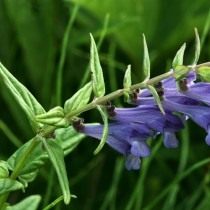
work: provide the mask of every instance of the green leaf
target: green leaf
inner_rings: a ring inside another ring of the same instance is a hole
[[[2,79],[6,79],[4,80],[5,84],[7,81],[8,83],[4,85],[8,86],[12,86],[10,87],[18,94],[31,110],[32,111],[34,115],[45,113],[45,111],[43,107],[41,105],[31,93],[28,89],[15,78],[3,65],[4,64],[0,63],[0,70]],[[14,96],[16,97],[15,94]]]
[[[93,91],[96,97],[99,97],[104,96],[105,92],[105,85],[103,75],[102,67],[101,67],[98,53],[96,45],[93,37],[91,33],[90,36],[91,40],[90,55],[90,68],[92,75],[92,79]]]
[[[30,120],[33,122],[33,125],[34,127],[39,126],[34,124],[34,117],[35,115],[45,113],[45,111],[44,109],[35,98],[29,91],[26,87],[21,84],[8,70],[0,63],[0,81],[2,81],[5,86],[6,86],[13,96],[18,103],[25,112]]]
[[[129,95],[130,89],[131,83],[132,85],[131,74],[131,65],[128,65],[124,76],[123,85],[124,89],[126,89],[126,91],[124,91],[124,98],[126,102],[128,102],[130,97]]]
[[[4,194],[4,193],[13,191],[17,190],[22,189],[24,188],[23,184],[15,180],[8,178],[1,178],[0,181],[0,194]]]
[[[149,85],[148,84],[148,88],[152,94],[160,110],[164,115],[165,113],[164,108],[163,107],[159,96],[156,90],[153,86]]]
[[[79,90],[69,99],[65,102],[64,107],[64,113],[69,113],[71,112],[79,109],[85,105],[89,102],[92,91],[92,84],[93,83],[89,82],[84,87]]]
[[[65,127],[69,124],[68,123],[64,117],[65,117],[64,115],[64,111],[62,107],[58,106],[50,110],[46,113],[42,114],[36,116],[36,121],[40,123],[54,126],[59,127]]]
[[[66,155],[70,153],[74,148],[78,146],[78,145],[85,137],[85,135],[81,133],[76,132],[74,128],[71,126],[67,127],[69,128],[60,128],[55,130],[55,141],[61,146],[64,151],[65,156]]]
[[[193,29],[195,30],[195,55],[194,60],[192,64],[194,67],[196,65],[199,59],[201,50],[201,45],[199,36],[197,28]]]
[[[70,192],[68,179],[66,170],[65,165],[64,158],[64,154],[63,150],[60,145],[56,143],[53,139],[47,139],[47,140],[43,138],[42,141],[45,148],[54,167],[57,174],[61,189],[62,189],[63,194],[64,198],[64,203],[69,205],[71,197]]]
[[[25,188],[27,187],[29,182],[33,181],[36,177],[38,173],[40,167],[44,165],[45,161],[48,157],[48,156],[45,150],[44,150],[41,142],[40,141],[29,157],[26,161],[25,165],[20,172],[18,178]],[[57,142],[63,149],[65,154],[69,154],[81,141],[83,138],[84,140],[85,135],[80,133],[76,132],[72,126],[71,126],[67,128],[59,128],[55,130],[55,137]],[[14,170],[21,158],[24,153],[30,145],[32,141],[33,140],[30,140],[19,148],[8,160],[8,168],[12,171]]]
[[[33,180],[36,176],[39,168],[43,165],[45,161],[48,157],[44,149],[43,148],[41,143],[40,140],[37,143],[36,148],[32,151],[30,155],[27,159],[24,166],[19,173],[18,179],[23,183],[25,187],[27,187],[27,183]],[[7,162],[8,162],[8,168],[12,171],[14,170],[17,165],[20,161],[23,155],[28,149],[33,142],[31,142],[35,140],[33,139],[32,139],[23,145],[13,154],[9,158]]]
[[[8,165],[6,161],[0,160],[0,179],[3,178],[7,178],[9,176]]]
[[[108,117],[106,112],[99,106],[97,106],[97,108],[99,111],[102,117],[104,124],[103,132],[101,140],[98,146],[95,150],[94,153],[95,155],[99,153],[103,147],[106,142],[106,141],[108,137],[108,130],[109,132],[108,125]]]
[[[210,10],[209,8],[207,19],[206,17],[205,24],[204,25],[202,34],[201,39],[201,50],[203,47],[203,45],[209,33],[210,25]]]
[[[31,195],[33,196],[29,196],[20,202],[12,206],[9,206],[5,209],[8,210],[30,210],[28,209],[33,210],[37,210],[40,202],[41,200],[41,196],[39,195]]]
[[[200,76],[203,81],[210,82],[210,67],[208,66],[203,66],[199,68],[198,68],[197,72],[199,76],[200,74]]]
[[[23,72],[24,78],[28,78],[31,85],[38,90],[41,86],[42,92],[38,94],[43,97],[43,101],[48,101],[51,99],[52,87],[55,83],[55,79],[51,77],[54,75],[55,65],[54,60],[56,56],[56,52],[58,48],[55,49],[55,37],[53,31],[55,32],[53,16],[55,3],[49,3],[49,0],[36,2],[40,10],[36,12],[30,7],[34,4],[27,0],[16,1],[12,0],[8,0],[4,2],[4,8],[3,8],[7,15],[8,23],[11,23],[16,35],[16,38],[12,41],[11,46],[13,46],[13,50],[18,46],[20,47],[23,57],[21,56],[24,60],[24,65],[27,70]],[[10,53],[12,49],[8,49]],[[7,29],[10,29],[9,25]],[[3,26],[2,30],[5,30]],[[7,37],[9,38],[11,43],[11,38]]]
[[[37,176],[39,172],[40,165],[39,168],[35,169],[31,172],[21,175],[18,176],[18,180],[24,185],[24,188],[27,188],[28,187],[28,183],[33,182]],[[44,165],[44,164],[45,163],[41,164]]]
[[[125,89],[129,89],[132,83],[131,76],[131,65],[128,65],[125,73],[123,82],[123,86]]]
[[[149,80],[150,76],[150,60],[149,56],[148,49],[145,36],[143,33],[143,43],[144,53],[143,64],[143,68],[145,76],[145,79],[146,81]]]
[[[183,59],[186,46],[186,44],[185,42],[177,52],[174,58],[172,63],[172,67],[175,69],[177,66],[182,65],[183,65]]]

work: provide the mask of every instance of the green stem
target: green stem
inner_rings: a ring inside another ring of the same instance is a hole
[[[76,17],[77,13],[79,9],[79,4],[75,5],[71,16],[70,16],[67,27],[64,34],[62,42],[61,53],[58,68],[57,74],[56,87],[56,101],[59,106],[61,103],[61,95],[62,85],[63,67],[65,62],[66,54],[68,46],[69,35]]]
[[[188,169],[179,175],[158,195],[155,200],[154,200],[147,206],[142,210],[149,210],[153,209],[153,207],[157,205],[160,200],[166,196],[169,192],[171,188],[172,187],[176,184],[177,184],[182,180],[188,176],[190,174],[199,168],[209,163],[210,163],[210,158],[206,158],[208,159],[205,159],[196,163]]]
[[[56,204],[63,200],[63,195],[59,197],[47,206],[42,210],[48,210],[54,207],[55,205],[56,207]]]
[[[66,117],[69,120],[71,120],[71,118],[78,115],[82,113],[90,110],[95,108],[99,105],[105,104],[108,101],[110,101],[121,96],[126,92],[129,91],[126,89],[119,89],[109,94],[102,97],[96,99],[91,102],[83,107],[82,107],[79,109],[74,111],[67,114]],[[130,91],[132,92],[133,91],[140,88],[147,88],[149,84],[150,85],[152,86],[152,85],[156,84],[162,80],[173,76],[174,74],[174,72],[172,71],[168,71],[170,72],[167,72],[152,78],[146,81],[132,85],[129,90]],[[193,67],[196,70],[202,66],[210,66],[210,62],[206,62],[195,66],[188,66],[188,71],[192,70]],[[182,72],[182,70],[179,71]],[[175,73],[178,74],[178,72]]]
[[[7,137],[16,147],[20,147],[22,144],[22,143],[17,137],[10,129],[1,119],[0,121],[0,128]]]
[[[125,91],[126,93],[127,91],[127,89],[119,89],[109,94],[102,97],[98,98],[94,100],[90,103],[83,107],[79,109],[67,114],[66,117],[69,120],[71,120],[71,118],[89,110],[96,108],[99,105],[105,104],[108,101],[110,101],[123,95]],[[135,84],[130,87],[129,91],[133,91],[140,88],[145,88],[149,85],[153,85],[161,81],[162,80],[167,78],[173,75],[173,72],[171,71],[155,77],[151,79],[146,82],[143,82]]]

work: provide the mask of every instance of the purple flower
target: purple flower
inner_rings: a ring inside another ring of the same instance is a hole
[[[133,169],[135,170],[140,168],[140,162],[141,162],[140,158],[149,156],[150,154],[150,150],[146,142],[146,141],[150,136],[154,134],[149,128],[143,124],[137,123],[129,123],[125,124],[119,123],[110,123],[109,126],[109,136],[108,134],[107,144],[117,151],[126,156],[126,168],[129,170]],[[88,136],[93,137],[100,140],[102,136],[103,130],[103,125],[99,124],[84,124],[80,130],[80,131]]]
[[[164,107],[169,110],[174,111],[185,114],[186,115],[190,118],[196,123],[200,126],[205,129],[208,134],[207,135],[205,140],[208,145],[210,145],[210,107],[198,105],[191,105],[182,103],[181,104],[179,100],[179,103],[169,100],[165,99],[167,100],[164,100]]]
[[[176,79],[174,77],[170,77],[161,81],[162,85],[162,87],[165,89],[170,88],[174,89],[172,88],[176,89],[177,87]],[[195,80],[196,82],[197,77],[196,72],[193,70],[191,70],[191,71],[187,73],[187,75],[183,78],[186,80],[186,84],[190,85],[194,84]],[[172,69],[171,71],[173,71]]]
[[[210,107],[203,105],[203,103],[210,106],[210,84],[202,82],[195,82],[196,78],[196,75],[194,71],[190,71],[184,80],[180,80],[181,84],[185,86],[183,92],[182,90],[178,90],[175,78],[172,77],[164,80],[163,79],[161,89],[163,96],[162,95],[163,105],[166,112],[176,112],[184,114],[183,117],[187,116],[199,125],[205,129],[208,134],[206,138],[206,143],[210,146]],[[156,102],[148,90],[143,90],[139,95],[136,100],[136,104],[139,105],[155,106]],[[165,146],[167,147],[171,145],[177,145],[177,140],[173,133],[168,133],[163,133]],[[173,125],[173,119],[170,123],[170,125]]]
[[[206,130],[207,134],[205,141],[210,146],[210,106],[210,83],[196,82],[196,72],[192,70],[182,79],[177,82],[173,77],[165,79],[157,85],[157,91],[161,98],[165,114],[161,113],[150,91],[146,89],[140,90],[136,97],[131,103],[137,107],[125,108],[115,108],[112,106],[106,109],[112,121],[109,125],[109,132],[107,142],[107,144],[117,151],[126,156],[126,160],[125,165],[128,170],[132,169],[136,170],[140,168],[141,158],[146,157],[150,155],[150,149],[147,143],[149,137],[154,137],[159,134],[163,134],[163,142],[166,148],[176,148],[179,144],[175,133],[184,127],[184,124],[189,117],[200,126]],[[76,129],[80,132],[84,132],[87,136],[93,137],[100,140],[103,132],[103,125],[99,124],[85,124]]]
[[[201,102],[206,103],[208,105],[210,105],[210,85],[209,83],[199,82],[200,83],[196,83],[190,86],[188,86],[188,90],[183,92],[182,94],[192,99],[197,100]]]
[[[144,124],[153,130],[157,133],[162,133],[164,137],[164,145],[168,148],[174,148],[178,146],[178,141],[174,133],[178,131],[184,127],[183,120],[183,119],[178,116],[175,115],[171,112],[167,111],[165,115],[162,114],[157,106],[143,105],[145,106],[139,106],[135,108],[116,108],[114,117],[111,119],[124,123],[135,122]],[[169,138],[169,136],[173,137],[174,138]],[[176,139],[176,143],[175,144],[175,139]]]

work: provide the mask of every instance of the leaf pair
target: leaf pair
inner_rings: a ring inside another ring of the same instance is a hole
[[[144,34],[143,35],[143,43],[144,51],[143,66],[143,70],[145,75],[145,79],[144,82],[147,82],[150,78],[150,61],[148,49],[146,41]],[[149,90],[153,96],[155,101],[159,108],[162,113],[165,114],[165,112],[162,105],[161,100],[155,88],[151,85],[146,84],[146,86]]]
[[[13,96],[21,108],[23,109],[32,125],[32,127],[36,130],[38,129],[40,125],[35,121],[35,115],[37,115],[45,113],[45,110],[27,88],[18,81],[3,65],[3,64],[0,63],[0,80]]]

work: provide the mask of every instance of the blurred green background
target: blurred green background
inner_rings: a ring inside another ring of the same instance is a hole
[[[187,42],[187,49],[185,57],[185,64],[190,64],[194,54],[194,27],[197,27],[200,34],[204,41],[201,55],[200,63],[210,60],[210,33],[208,29],[210,22],[210,4],[208,0],[113,0],[17,0],[0,0],[0,60],[36,97],[47,110],[57,105],[61,105],[82,85],[90,79],[88,71],[89,53],[89,33],[92,33],[98,45],[100,57],[107,86],[107,93],[122,87],[122,79],[127,65],[131,63],[133,81],[138,82],[142,80],[142,32],[146,35],[151,60],[152,76],[157,75],[170,69],[172,60],[176,52],[183,42]],[[205,132],[190,122],[187,130],[179,134],[180,147],[172,151],[160,146],[152,159],[145,159],[142,169],[136,172],[129,172],[124,169],[122,157],[114,151],[107,147],[98,155],[94,157],[93,152],[97,145],[97,141],[86,138],[75,151],[66,157],[67,168],[73,194],[77,195],[78,199],[72,199],[71,206],[65,207],[62,203],[54,209],[72,209],[82,210],[105,209],[116,210],[161,209],[165,210],[174,209],[181,210],[187,209],[206,210],[210,209],[209,166],[196,170],[180,182],[172,184],[175,177],[196,162],[210,156],[209,149],[204,142]],[[0,158],[5,160],[16,150],[18,143],[13,142],[16,137],[23,143],[34,135],[23,112],[1,84],[0,89],[1,110],[0,115],[0,133],[1,137]],[[39,194],[43,195],[42,206],[46,205],[61,194],[59,188],[57,179],[50,164],[46,164],[43,170],[33,183],[29,186],[25,193],[17,192],[12,194],[10,201],[15,203],[25,196],[32,194]],[[86,122],[100,121],[98,114],[92,111],[83,116]],[[154,207],[148,207],[152,202],[156,202],[161,193],[163,194],[159,202],[153,203]],[[164,194],[164,190],[171,184],[170,189]],[[159,144],[157,139],[154,144],[155,148]],[[12,131],[17,137],[12,136]],[[43,172],[47,170],[49,174]]]

